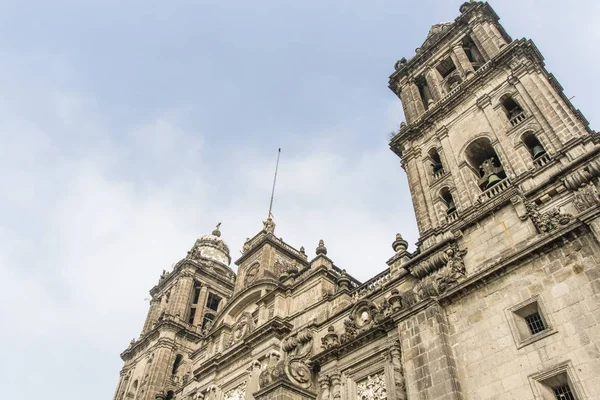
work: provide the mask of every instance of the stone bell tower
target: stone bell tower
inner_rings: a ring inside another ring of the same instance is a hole
[[[401,100],[406,119],[390,143],[391,149],[400,157],[408,179],[422,244],[427,247],[456,231],[472,232],[483,240],[487,237],[485,232],[474,228],[486,216],[496,212],[496,226],[504,221],[504,235],[485,251],[499,254],[504,249],[545,227],[534,220],[535,228],[528,231],[510,232],[509,221],[515,217],[523,219],[540,207],[561,215],[564,202],[558,200],[567,187],[553,180],[566,167],[583,162],[598,139],[579,110],[575,109],[552,74],[546,70],[542,56],[531,40],[512,40],[499,23],[499,18],[489,4],[482,2],[466,2],[460,8],[461,15],[453,21],[434,25],[412,59],[400,59],[395,66],[395,72],[390,76],[389,87]]]
[[[129,347],[120,355],[125,362],[114,399],[119,400],[129,399],[136,400],[169,400],[191,379],[192,367],[190,354],[198,349],[198,345],[203,333],[210,329],[212,322],[217,314],[225,305],[233,290],[235,279],[235,275],[229,266],[231,259],[228,247],[220,237],[221,233],[218,226],[213,232],[198,239],[185,258],[178,262],[171,272],[163,271],[158,283],[149,291],[152,297],[147,318],[139,338],[132,340]]]

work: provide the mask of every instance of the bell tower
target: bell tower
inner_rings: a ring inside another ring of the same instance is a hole
[[[203,334],[210,329],[212,322],[225,305],[232,293],[235,281],[235,275],[229,266],[231,259],[228,246],[221,238],[220,223],[213,232],[198,239],[185,258],[178,262],[169,273],[164,269],[157,285],[150,290],[151,297],[150,308],[142,331],[138,339],[133,339],[127,349],[120,354],[125,363],[123,367],[114,399],[119,400],[131,399],[140,400],[171,400],[176,392],[189,381],[192,371],[191,353],[196,351]]]
[[[526,208],[547,209],[566,214],[559,196],[567,189],[556,179],[565,166],[579,163],[599,140],[580,111],[574,108],[554,76],[546,70],[543,57],[530,39],[512,40],[499,23],[499,18],[487,2],[469,1],[460,6],[460,15],[453,21],[433,25],[425,41],[410,60],[403,58],[396,63],[394,73],[390,76],[389,87],[401,100],[406,120],[391,140],[390,147],[400,158],[407,175],[422,244],[426,248],[457,233],[474,235],[467,242],[485,239],[484,219],[493,214],[500,224],[518,216],[521,221],[531,217]],[[539,228],[535,222],[527,229],[513,233],[508,226],[487,253],[492,256],[535,233]]]

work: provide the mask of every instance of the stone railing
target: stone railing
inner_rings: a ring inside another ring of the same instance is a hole
[[[444,169],[442,168],[440,168],[440,169],[433,173],[433,179],[436,180],[442,177],[445,173]]]
[[[272,238],[281,246],[291,253],[297,256],[298,257],[305,259],[307,258],[307,255],[295,249],[281,240],[281,239],[274,237]]]
[[[457,220],[458,220],[459,215],[457,210],[454,211],[446,216],[446,220],[448,224],[449,224]]]
[[[386,270],[360,285],[356,289],[353,295],[353,299],[357,300],[368,295],[369,294],[382,287],[389,282],[391,278],[391,274],[389,269]]]
[[[505,190],[510,186],[510,182],[507,177],[503,179],[496,184],[479,195],[478,200],[479,203],[483,203],[490,199],[494,198]]]
[[[546,165],[551,161],[551,157],[546,153],[534,160],[534,164],[538,167],[542,167]]]
[[[509,119],[509,120],[511,127],[515,127],[524,121],[527,117],[527,116],[524,111],[521,111],[520,113],[516,115]]]

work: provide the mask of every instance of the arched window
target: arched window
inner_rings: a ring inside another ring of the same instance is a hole
[[[504,111],[512,126],[515,126],[524,121],[526,117],[523,109],[511,96],[507,94],[502,97],[500,101],[502,105]]]
[[[173,365],[172,371],[172,375],[176,375],[181,365],[183,360],[183,356],[181,354],[177,354]]]
[[[469,144],[465,151],[465,156],[466,160],[478,177],[478,185],[483,192],[506,178],[506,174],[494,149],[489,139],[483,136]]]
[[[451,214],[456,211],[456,208],[454,200],[452,195],[447,187],[445,187],[440,191],[440,195],[446,206],[446,212],[447,214]]]
[[[542,156],[546,154],[546,151],[541,143],[537,138],[532,132],[526,132],[521,138],[522,141],[528,149],[533,159],[535,160]]]
[[[547,153],[544,147],[538,139],[533,132],[527,132],[521,136],[521,140],[528,150],[535,164],[540,167],[545,165],[551,160]]]
[[[444,173],[443,166],[441,159],[436,149],[431,149],[429,152],[429,157],[431,160],[432,175],[435,177],[438,177]]]

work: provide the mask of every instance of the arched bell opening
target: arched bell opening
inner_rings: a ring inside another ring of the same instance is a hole
[[[536,136],[531,132],[527,132],[522,135],[521,140],[526,147],[529,151],[531,155],[533,160],[536,160],[546,155],[546,151],[544,147]]]
[[[503,110],[510,121],[519,116],[524,114],[524,110],[514,98],[510,95],[506,93],[500,100]]]
[[[173,400],[174,398],[174,392],[172,391],[168,391],[166,396],[165,399],[166,400]]]
[[[501,162],[492,145],[490,139],[486,137],[481,137],[469,144],[465,151],[465,155],[466,161],[478,178],[477,184],[483,192],[506,178],[506,174]]]
[[[446,214],[451,214],[455,212],[456,210],[456,205],[453,198],[452,194],[450,192],[449,188],[445,187],[440,190],[440,196],[445,204],[446,206]]]
[[[433,176],[437,176],[439,174],[443,173],[443,164],[441,160],[440,156],[437,150],[435,149],[431,149],[428,154],[431,164],[431,172]]]

